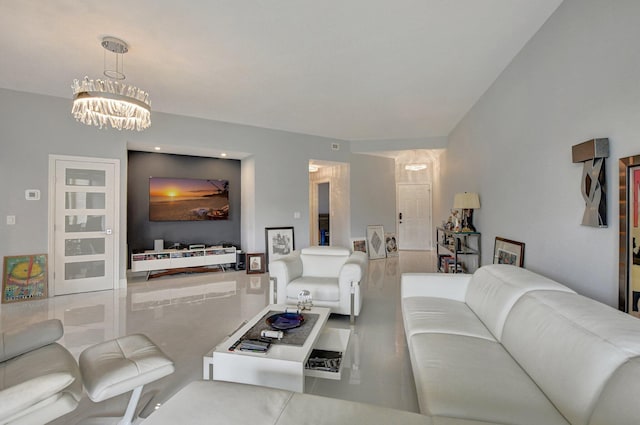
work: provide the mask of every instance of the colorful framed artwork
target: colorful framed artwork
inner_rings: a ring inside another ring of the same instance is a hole
[[[351,240],[352,246],[352,251],[354,252],[358,251],[360,252],[367,253],[367,249],[366,240],[365,238],[355,238]]]
[[[247,274],[254,274],[265,273],[265,254],[261,253],[255,253],[251,254],[246,254],[246,265],[247,263],[246,270]]]
[[[369,259],[375,259],[386,258],[386,252],[384,231],[382,225],[368,225],[367,228],[367,243],[369,254]]]
[[[636,317],[640,317],[640,224],[639,220],[640,190],[640,155],[620,159],[619,164],[619,221],[620,225],[619,232],[620,237],[619,244],[619,309]]]
[[[4,258],[2,297],[2,303],[9,303],[13,302],[47,298],[48,281],[47,258],[47,254],[37,254],[35,255],[7,256]]]
[[[295,248],[294,233],[294,227],[270,227],[265,229],[266,264],[268,268],[269,262],[276,260],[293,252]]]
[[[524,243],[511,240],[496,236],[494,246],[494,253],[493,264],[505,264],[514,265],[520,267],[524,267],[524,251],[525,245]]]

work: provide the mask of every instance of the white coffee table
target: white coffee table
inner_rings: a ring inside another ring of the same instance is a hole
[[[304,344],[300,346],[273,344],[266,353],[259,353],[243,352],[238,350],[229,351],[230,347],[270,311],[295,311],[295,306],[269,305],[242,326],[227,339],[218,345],[203,357],[203,379],[209,379],[209,369],[213,363],[213,379],[258,385],[300,392],[304,392],[305,375],[305,364],[312,350],[321,338],[328,341],[333,345],[338,344],[345,351],[350,333],[349,329],[324,329],[330,313],[330,308],[315,307],[304,312],[318,314],[319,316]],[[326,377],[308,372],[307,375]]]

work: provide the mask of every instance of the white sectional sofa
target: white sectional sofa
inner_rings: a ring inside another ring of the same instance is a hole
[[[481,268],[472,275],[402,274],[402,307],[405,330],[421,412],[426,415],[440,416],[502,424],[523,425],[640,425],[640,411],[636,405],[640,391],[640,320],[576,293],[563,285],[521,268],[503,265],[492,265]]]
[[[472,275],[426,274],[402,274],[402,307],[405,328],[421,413],[419,414],[359,403],[242,384],[223,382],[194,382],[188,385],[144,421],[144,425],[209,424],[214,417],[217,423],[286,425],[311,424],[335,424],[509,425],[640,425],[640,410],[636,401],[640,392],[640,320],[582,296],[562,285],[532,272],[511,266],[492,265],[481,268]]]

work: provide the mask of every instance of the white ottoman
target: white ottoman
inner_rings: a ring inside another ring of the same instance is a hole
[[[88,348],[81,353],[79,360],[79,365],[87,394],[92,401],[99,402],[127,392],[133,390],[125,415],[119,424],[128,425],[132,423],[133,416],[144,385],[161,378],[174,372],[175,368],[172,360],[167,357],[149,338],[141,334],[133,334],[107,341]]]

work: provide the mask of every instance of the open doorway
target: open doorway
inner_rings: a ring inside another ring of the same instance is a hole
[[[330,183],[328,182],[317,183],[318,209],[318,227],[317,231],[319,232],[319,245],[326,246],[330,245]]]
[[[349,164],[342,163],[312,160],[309,164],[309,202],[310,246],[322,245],[341,246],[349,247],[350,242],[350,225]]]

